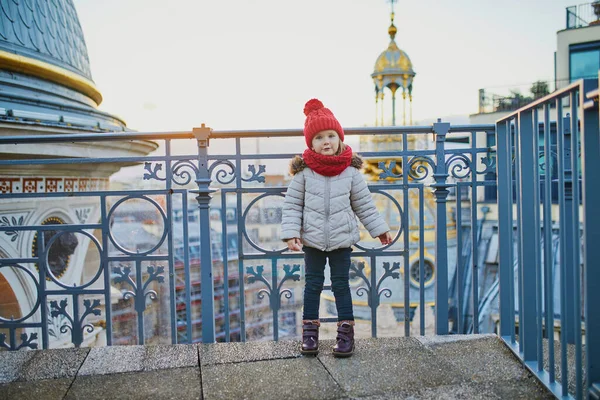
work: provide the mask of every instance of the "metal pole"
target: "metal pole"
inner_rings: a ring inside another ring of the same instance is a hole
[[[597,309],[600,302],[600,270],[597,263],[600,258],[600,214],[597,210],[600,199],[600,188],[598,184],[600,180],[600,157],[598,157],[600,146],[599,111],[596,103],[595,107],[584,111],[581,133],[581,154],[583,205],[583,237],[584,291],[585,301],[586,367],[587,391],[597,397],[600,395],[600,314]],[[594,88],[589,80],[584,82],[584,89],[580,96],[580,101],[582,105],[585,93]]]
[[[202,124],[200,128],[193,128],[193,135],[197,138],[198,150],[198,173],[196,181],[199,190],[191,192],[196,194],[200,216],[200,249],[201,281],[202,339],[203,343],[211,343],[215,341],[214,298],[214,289],[212,269],[210,222],[209,214],[211,195],[214,191],[209,188],[211,182],[208,164],[208,154],[209,138],[211,133],[211,129]]]
[[[436,136],[436,165],[435,172],[433,176],[435,183],[430,186],[435,189],[434,191],[436,206],[436,238],[435,243],[436,265],[436,276],[435,285],[436,303],[435,324],[436,334],[441,335],[448,334],[448,264],[447,241],[447,218],[446,203],[449,192],[447,188],[451,185],[446,182],[448,176],[445,159],[445,145],[446,135],[449,131],[450,127],[450,123],[443,123],[438,118],[438,122],[433,124],[433,130]]]

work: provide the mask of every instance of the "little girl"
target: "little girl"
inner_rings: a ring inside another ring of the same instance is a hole
[[[354,348],[354,320],[349,282],[349,275],[351,246],[360,240],[356,215],[373,238],[378,237],[383,245],[391,243],[391,237],[388,226],[376,209],[366,183],[360,172],[363,160],[357,155],[352,153],[352,149],[343,143],[344,131],[332,112],[317,99],[311,99],[306,104],[304,110],[306,117],[304,132],[307,147],[302,157],[297,156],[292,160],[290,169],[293,179],[288,187],[283,208],[282,229],[282,238],[287,244],[289,250],[304,251],[306,275],[305,279],[302,340],[301,354],[318,354],[319,309],[320,295],[323,288],[326,259],[329,259],[331,285],[335,298],[338,317],[336,344],[333,349],[333,355],[339,357],[352,356]]]

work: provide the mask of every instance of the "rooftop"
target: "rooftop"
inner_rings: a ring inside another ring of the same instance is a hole
[[[121,346],[0,353],[0,399],[78,398],[95,399],[100,398],[243,399],[393,399],[399,398],[420,399],[459,398],[478,399],[549,399],[554,398],[531,374],[496,335],[454,335],[448,336],[357,339],[355,355],[347,359],[335,359],[328,350],[333,344],[333,340],[321,341],[321,353],[316,357],[304,357],[299,354],[297,341],[226,343],[191,345],[140,346]]]

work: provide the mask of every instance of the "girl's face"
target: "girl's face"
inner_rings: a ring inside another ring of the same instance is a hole
[[[314,136],[312,140],[312,150],[319,154],[326,155],[335,155],[339,148],[340,144],[340,140],[338,135],[335,130],[325,130],[321,131]]]

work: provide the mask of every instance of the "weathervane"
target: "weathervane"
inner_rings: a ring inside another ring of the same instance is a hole
[[[387,0],[390,4],[391,6],[391,8],[392,22],[394,18],[394,4],[399,0]]]

